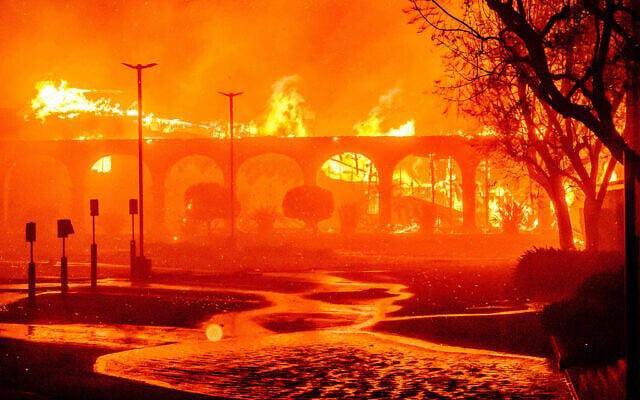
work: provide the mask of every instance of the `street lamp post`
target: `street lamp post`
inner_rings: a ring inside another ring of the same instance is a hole
[[[143,189],[143,143],[142,120],[142,70],[156,66],[156,63],[152,63],[144,65],[140,64],[134,65],[125,63],[121,63],[126,67],[137,70],[137,86],[138,102],[137,106],[138,128],[138,185],[139,197],[139,243],[140,255],[139,259],[140,263],[138,267],[144,269],[148,267],[148,265],[144,257],[144,212]],[[141,273],[145,274],[149,271],[138,271]]]
[[[235,200],[235,187],[234,164],[234,138],[233,105],[233,98],[243,94],[243,92],[217,92],[222,95],[228,97],[229,101],[229,138],[230,142],[229,151],[229,212],[230,234],[230,240],[232,248],[235,244],[235,230],[236,230],[234,206]]]

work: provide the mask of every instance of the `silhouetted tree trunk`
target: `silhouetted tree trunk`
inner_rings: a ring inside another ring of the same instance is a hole
[[[558,225],[559,243],[560,248],[566,250],[575,248],[573,240],[573,232],[568,205],[566,201],[566,192],[562,184],[560,177],[552,178],[548,192],[548,193],[553,204],[556,216],[556,220]]]
[[[602,202],[586,196],[584,203],[583,218],[584,216],[585,242],[586,249],[591,251],[598,250],[600,242],[600,231],[599,227],[602,208]]]
[[[602,180],[599,184],[595,181],[598,174],[597,166],[592,172],[588,181],[583,181],[583,192],[585,196],[583,213],[585,236],[585,244],[587,250],[595,251],[599,249],[600,243],[600,227],[602,208],[612,174],[617,163],[615,159],[610,159],[603,170]],[[595,155],[600,155],[598,151]]]
[[[640,307],[639,300],[640,296],[639,247],[638,249],[637,212],[638,187],[637,182],[639,164],[637,158],[629,157],[631,150],[625,153],[625,278],[626,332],[626,359],[627,363],[626,386],[627,399],[640,399],[640,345],[639,341],[640,329],[638,316]],[[626,88],[626,119],[624,136],[631,149],[637,151],[640,144],[640,61],[636,58],[628,60],[625,64],[627,81]],[[640,41],[640,23],[635,17],[631,24],[632,37],[636,42]],[[636,16],[640,10],[640,1],[633,0],[629,7]],[[637,46],[631,49],[637,50]]]

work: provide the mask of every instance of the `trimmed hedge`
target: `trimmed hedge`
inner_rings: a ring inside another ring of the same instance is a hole
[[[534,248],[524,253],[519,259],[516,267],[514,279],[515,285],[518,290],[523,296],[536,299],[551,300],[571,296],[582,282],[590,276],[600,272],[615,270],[623,264],[622,254],[610,252],[591,252],[572,250],[562,250],[551,248]]]
[[[542,323],[545,329],[552,335],[556,336],[565,350],[563,366],[600,366],[613,363],[624,356],[624,335],[625,331],[624,320],[624,276],[623,269],[615,271],[603,272],[590,277],[580,285],[574,297],[570,299],[554,303],[545,307],[542,316]]]

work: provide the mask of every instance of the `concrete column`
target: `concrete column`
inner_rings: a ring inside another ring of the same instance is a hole
[[[321,160],[316,158],[311,158],[306,160],[302,160],[296,159],[296,161],[302,170],[303,174],[304,185],[308,185],[313,186],[317,185],[317,178],[319,171],[320,171],[325,160]]]
[[[476,170],[478,163],[476,162],[465,162],[459,164],[461,169],[462,181],[461,183],[463,200],[463,230],[468,233],[475,232],[477,228],[476,223],[476,182],[475,180]]]
[[[378,181],[379,203],[379,229],[385,229],[391,223],[392,209],[392,194],[393,184],[392,180],[393,176],[393,168],[378,167],[378,175],[379,183]]]
[[[149,216],[151,217],[147,226],[151,228],[148,233],[150,237],[161,240],[166,239],[168,234],[169,234],[166,222],[165,208],[166,194],[166,181],[168,174],[168,169],[151,170],[151,179],[152,183],[151,188],[152,202]]]
[[[313,186],[317,185],[317,179],[318,167],[317,169],[315,165],[312,165],[308,164],[304,166],[303,171],[304,185]]]

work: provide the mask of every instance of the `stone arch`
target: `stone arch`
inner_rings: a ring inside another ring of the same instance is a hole
[[[423,154],[419,153],[407,155],[395,165],[393,173],[393,189],[394,203],[392,219],[394,225],[399,225],[398,229],[403,232],[410,232],[419,230],[426,233],[433,232],[447,232],[459,230],[463,223],[463,187],[462,168],[454,157],[435,153]],[[425,227],[425,223],[433,226]]]
[[[278,215],[274,228],[282,229],[296,228],[302,226],[301,222],[284,217],[282,213],[282,201],[287,191],[293,188],[304,184],[304,171],[295,158],[279,153],[264,153],[244,159],[238,168],[236,176],[236,193],[241,209],[238,221],[238,229],[245,231],[254,231],[257,225],[254,217],[256,212],[262,209],[274,210]]]
[[[171,165],[166,174],[163,190],[165,197],[164,201],[165,205],[162,216],[165,222],[169,236],[175,239],[182,238],[183,232],[185,211],[184,200],[184,194],[189,187],[195,184],[209,182],[224,185],[224,172],[219,165],[213,158],[204,155],[196,154],[184,156]]]
[[[92,198],[98,199],[100,204],[100,215],[96,227],[97,234],[118,235],[127,236],[130,232],[130,218],[128,212],[128,200],[132,198],[138,198],[138,164],[137,157],[128,153],[113,153],[105,152],[90,163],[84,174],[85,180],[83,201],[83,212],[85,208],[88,215],[88,201]],[[143,164],[145,228],[145,235],[151,232],[150,225],[154,222],[152,217],[155,204],[155,200],[152,195],[153,177],[152,172],[147,164]],[[99,171],[96,165],[106,158],[110,158],[108,170]],[[138,228],[136,224],[136,233]]]
[[[320,223],[320,229],[324,231],[337,232],[342,230],[341,222],[349,219],[348,214],[356,213],[356,230],[372,230],[379,225],[380,206],[379,179],[379,172],[373,160],[361,153],[343,152],[327,157],[317,173],[317,185],[331,191],[334,196],[334,212],[331,218]],[[345,231],[350,230],[345,226]]]

